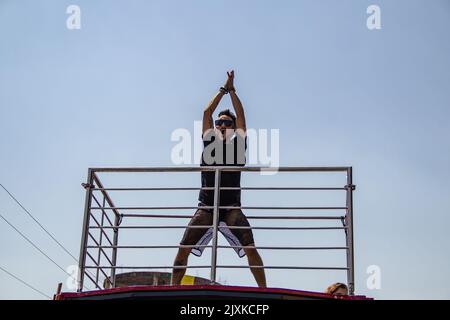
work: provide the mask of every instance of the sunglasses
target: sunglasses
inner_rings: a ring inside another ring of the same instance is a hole
[[[220,120],[215,120],[215,125],[217,126],[221,126],[222,124],[226,126],[227,127],[231,127],[233,125],[233,121],[232,120],[218,119]]]

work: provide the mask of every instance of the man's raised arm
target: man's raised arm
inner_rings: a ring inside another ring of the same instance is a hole
[[[212,116],[219,103],[223,96],[224,96],[225,92],[224,90],[220,90],[213,98],[205,109],[203,115],[203,133],[204,137],[206,135],[208,130],[213,129],[213,120]]]
[[[229,91],[233,107],[235,111],[236,115],[236,129],[238,129],[242,130],[245,135],[246,131],[246,123],[244,110],[241,102],[238,96],[237,95],[235,90],[233,80],[234,82],[234,71],[232,71],[228,73],[229,81],[226,83],[230,86],[225,88]]]
[[[230,95],[232,102],[232,104],[236,113],[236,129],[241,129],[245,134],[246,132],[246,123],[244,111],[242,104],[235,91],[233,90],[234,91],[230,91]]]

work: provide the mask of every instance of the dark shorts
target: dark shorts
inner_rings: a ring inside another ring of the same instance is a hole
[[[219,209],[219,230],[231,245],[236,246],[254,246],[254,241],[253,234],[251,229],[230,229],[226,226],[236,226],[251,227],[247,219],[241,209]],[[182,245],[207,245],[212,237],[212,228],[186,228],[184,235],[180,243]],[[213,209],[204,209],[198,208],[188,225],[190,226],[211,225],[213,224]],[[200,257],[205,247],[194,247],[190,253]],[[234,248],[239,257],[245,256],[245,251],[241,248]],[[206,205],[200,202],[199,207]],[[239,204],[229,205],[232,206],[240,206]]]

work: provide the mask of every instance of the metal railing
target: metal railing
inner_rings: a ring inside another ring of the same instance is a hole
[[[101,289],[99,281],[102,275],[112,288],[116,285],[116,269],[127,269],[136,270],[141,269],[206,268],[210,269],[210,283],[216,283],[216,268],[253,268],[299,270],[341,270],[346,271],[349,294],[353,295],[355,286],[354,271],[353,222],[353,192],[355,188],[352,181],[352,167],[282,167],[275,169],[280,172],[346,172],[346,185],[339,187],[220,187],[220,174],[225,171],[258,172],[269,169],[258,167],[249,167],[210,166],[206,167],[176,167],[138,168],[89,168],[87,182],[82,184],[86,190],[84,217],[80,253],[79,266],[78,291],[82,290],[85,278],[89,278],[97,288]],[[218,223],[219,209],[235,209],[233,208],[265,210],[293,210],[298,211],[307,210],[342,210],[346,214],[342,216],[268,215],[246,215],[248,219],[299,220],[341,220],[343,227],[284,227],[280,226],[258,227],[228,226],[229,229],[274,230],[341,230],[345,232],[346,245],[330,247],[294,247],[242,246],[218,246],[218,232],[221,227]],[[163,225],[156,225],[121,226],[122,219],[128,218],[166,218],[170,219],[191,218],[193,215],[155,214],[137,214],[120,212],[135,210],[194,210],[199,207],[182,206],[116,207],[107,191],[191,191],[200,189],[209,190],[214,190],[214,205],[200,208],[213,210],[213,224],[209,226]],[[217,265],[217,248],[250,248],[270,250],[346,250],[346,267],[268,266],[251,266]],[[219,206],[219,190],[245,190],[273,190],[288,191],[321,190],[340,190],[345,191],[345,206],[322,207],[264,206]],[[105,188],[96,173],[137,173],[142,172],[153,173],[200,172],[203,171],[215,171],[215,187],[191,188],[182,187],[142,188]],[[212,248],[211,265],[189,266],[116,266],[118,249],[149,249],[180,248],[190,248],[197,247]],[[167,245],[161,246],[147,245],[143,246],[119,245],[118,238],[120,229],[185,229],[188,228],[213,228],[212,245]],[[97,238],[92,234],[90,230],[100,230]],[[96,258],[92,254],[92,250],[97,250]],[[101,260],[107,260],[107,265],[102,264]],[[94,265],[87,264],[88,258]],[[95,275],[89,271],[95,269]],[[97,217],[100,210],[101,218]]]

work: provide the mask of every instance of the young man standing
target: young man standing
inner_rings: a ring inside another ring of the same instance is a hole
[[[242,104],[236,93],[234,85],[234,71],[227,72],[228,78],[225,84],[210,102],[203,113],[203,139],[204,147],[201,166],[245,166],[246,137],[246,125],[244,111]],[[235,248],[236,253],[241,257],[247,255],[249,266],[256,266],[260,267],[250,269],[259,287],[266,287],[266,282],[262,259],[256,249],[251,229],[230,229],[226,226],[235,226],[250,227],[249,223],[241,209],[220,209],[218,230],[222,233],[231,245],[249,247],[251,248]],[[213,210],[200,208],[206,206],[214,206],[214,190],[202,190],[199,194],[199,207],[190,221],[189,226],[211,226],[213,222]],[[212,237],[212,228],[187,228],[179,245],[207,245]],[[241,207],[241,190],[221,190],[219,194],[219,206]],[[179,248],[177,255],[174,262],[174,266],[187,266],[189,253],[199,256],[202,254],[204,247],[195,247],[193,248]],[[237,171],[221,172],[220,181],[220,187],[240,187],[241,172]],[[223,96],[229,93],[236,116],[228,109],[219,113],[218,118],[213,125],[213,114]],[[215,177],[214,171],[202,171],[201,176],[202,187],[214,187]],[[180,284],[186,270],[185,268],[173,268],[172,285]]]

